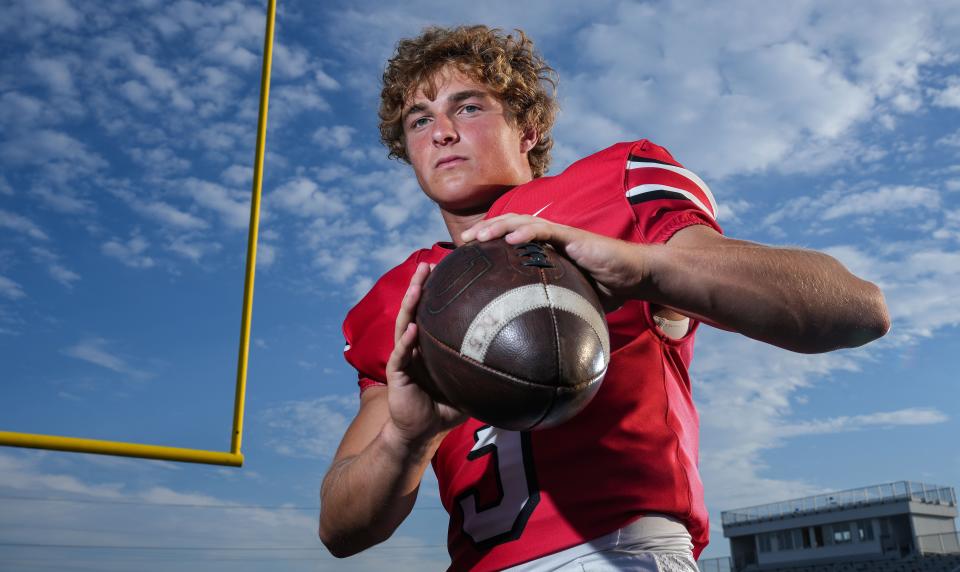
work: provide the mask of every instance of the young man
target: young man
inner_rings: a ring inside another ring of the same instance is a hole
[[[388,538],[413,507],[423,473],[432,461],[450,518],[449,545],[453,569],[697,570],[694,560],[708,540],[707,518],[697,466],[698,424],[688,375],[695,327],[701,320],[793,351],[816,352],[860,345],[883,335],[890,325],[880,290],[848,273],[836,260],[816,252],[768,247],[723,237],[716,222],[716,206],[707,186],[662,148],[645,140],[618,144],[575,163],[557,177],[541,177],[549,162],[554,106],[549,87],[551,72],[522,33],[510,36],[479,26],[426,30],[420,37],[401,41],[385,72],[381,104],[381,134],[392,155],[410,163],[424,192],[438,205],[453,242],[418,251],[382,278],[346,318],[347,360],[358,369],[362,403],[323,482],[319,536],[336,557],[352,555]],[[555,428],[518,434],[487,426],[429,398],[417,385],[418,368],[414,311],[428,270],[456,245],[505,235],[510,243],[538,240],[551,242],[593,277],[607,307],[613,353],[606,377],[594,401],[579,416]]]

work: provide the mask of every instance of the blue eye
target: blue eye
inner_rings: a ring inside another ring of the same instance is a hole
[[[472,104],[468,104],[463,107],[463,111],[469,113],[471,113],[479,111],[481,109],[477,106]]]
[[[414,128],[418,128],[424,126],[428,122],[428,118],[426,117],[421,117],[412,122],[411,126]]]

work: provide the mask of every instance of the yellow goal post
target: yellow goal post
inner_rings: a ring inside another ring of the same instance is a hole
[[[61,436],[0,431],[0,446],[8,446],[98,454],[241,467],[244,459],[241,450],[242,434],[249,352],[249,344],[257,248],[269,95],[276,8],[276,0],[268,0],[260,88],[259,108],[247,249],[245,277],[241,322],[241,331],[237,365],[235,397],[230,450],[223,452]]]

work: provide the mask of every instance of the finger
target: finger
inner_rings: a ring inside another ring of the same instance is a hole
[[[518,215],[514,213],[509,213],[480,221],[470,228],[461,233],[461,239],[465,242],[469,242],[476,239],[482,240],[488,240],[503,235],[501,234],[491,235],[490,231],[491,227],[495,227],[500,223],[505,222],[509,223],[518,219],[531,218],[524,215]],[[513,222],[514,225],[519,223]]]
[[[430,269],[428,264],[424,263],[420,263],[411,279],[409,286],[401,302],[401,306],[396,319],[394,338],[396,343],[404,332],[409,324],[414,320],[416,307],[419,300],[422,288]]]
[[[582,237],[583,233],[575,228],[546,221],[536,220],[518,226],[505,234],[505,240],[510,244],[517,244],[534,241],[549,242],[559,250],[564,251]]]
[[[386,367],[388,382],[393,376],[388,374],[392,372],[399,372],[405,370],[410,363],[415,345],[417,328],[415,323],[409,323],[396,342],[394,348],[389,357]]]

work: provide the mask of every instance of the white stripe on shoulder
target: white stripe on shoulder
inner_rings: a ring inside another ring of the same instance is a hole
[[[680,174],[689,179],[703,191],[709,201],[712,208],[710,215],[716,218],[712,213],[718,213],[717,206],[713,195],[708,186],[701,178],[690,170],[672,165],[661,163],[641,161],[628,161],[627,169],[656,168],[671,171]]]
[[[644,184],[629,189],[626,193],[627,198],[647,193],[662,191],[669,191],[681,194],[692,202],[705,213],[713,219],[717,219],[711,209],[704,205],[700,198],[687,190],[660,184]]]

